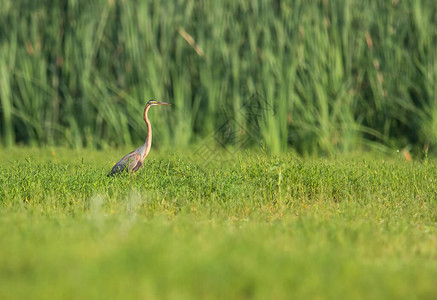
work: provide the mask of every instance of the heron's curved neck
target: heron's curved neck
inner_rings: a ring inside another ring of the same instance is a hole
[[[142,162],[148,154],[151,148],[152,140],[152,131],[151,124],[148,118],[147,114],[150,107],[150,105],[147,105],[145,108],[143,117],[146,124],[147,130],[147,134],[144,146],[144,152],[141,158]]]

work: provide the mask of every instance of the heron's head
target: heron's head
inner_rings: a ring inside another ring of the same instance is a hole
[[[151,106],[158,105],[170,105],[169,103],[154,101],[156,100],[151,100],[149,101],[148,101],[147,105]]]

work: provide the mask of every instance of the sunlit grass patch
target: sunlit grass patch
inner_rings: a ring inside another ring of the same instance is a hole
[[[104,152],[82,150],[78,152],[54,148],[49,151],[29,150],[27,159],[22,148],[15,151],[24,155],[0,164],[0,276],[1,298],[24,297],[99,297],[194,298],[269,298],[308,297],[337,298],[341,296],[358,298],[381,297],[409,297],[430,298],[436,291],[434,279],[437,274],[436,183],[437,169],[434,161],[407,162],[401,158],[374,159],[370,156],[332,159],[303,159],[292,156],[267,157],[260,154],[239,154],[244,158],[218,167],[197,163],[187,156],[154,156],[135,174],[125,174],[112,178],[105,176],[111,166]],[[59,161],[49,161],[54,150]]]

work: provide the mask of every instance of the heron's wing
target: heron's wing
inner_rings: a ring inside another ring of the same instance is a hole
[[[142,164],[140,160],[140,155],[134,151],[128,154],[115,164],[111,171],[112,172],[108,175],[114,175],[124,171],[125,169],[134,171],[138,170],[141,166]]]
[[[143,164],[142,163],[139,159],[137,163],[132,169],[132,171],[136,172]]]

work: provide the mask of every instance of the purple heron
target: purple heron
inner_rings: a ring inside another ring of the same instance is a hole
[[[126,155],[117,162],[113,167],[111,171],[107,176],[112,176],[122,172],[126,170],[134,172],[138,170],[143,164],[145,158],[150,151],[152,142],[152,133],[151,124],[149,120],[147,115],[148,111],[151,106],[160,105],[170,105],[169,103],[159,102],[154,100],[150,100],[146,105],[144,110],[143,117],[146,124],[147,130],[147,134],[146,139],[144,144],[133,151]]]

